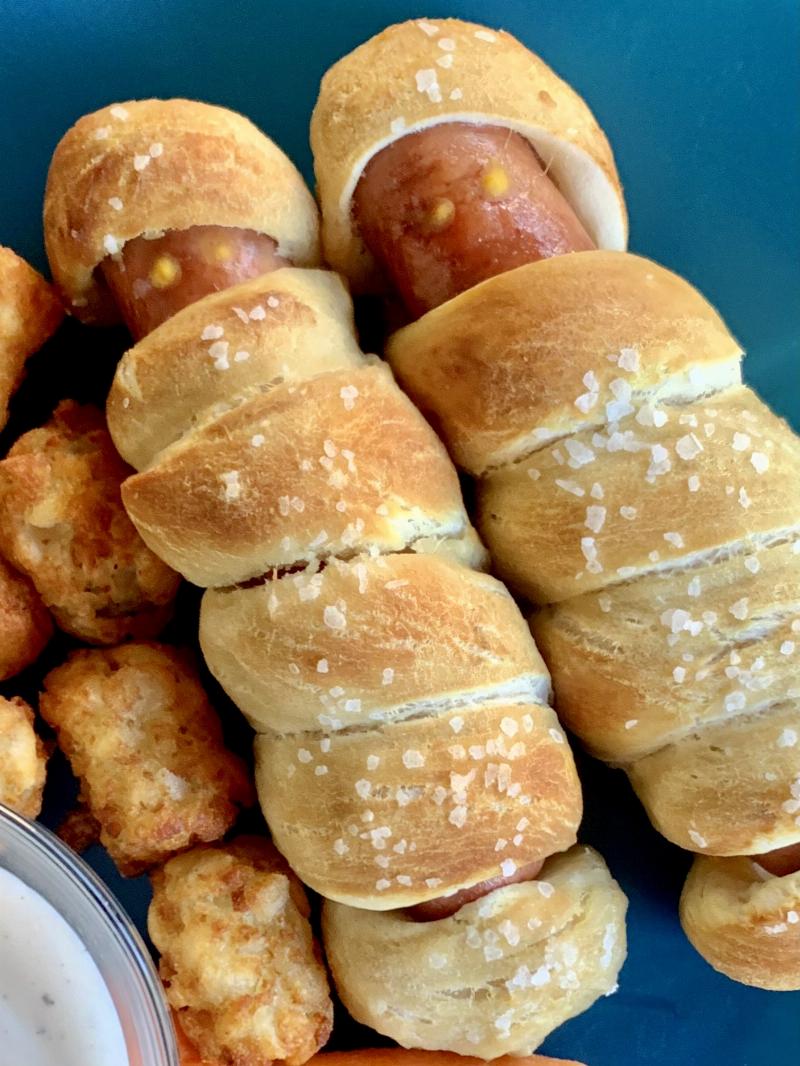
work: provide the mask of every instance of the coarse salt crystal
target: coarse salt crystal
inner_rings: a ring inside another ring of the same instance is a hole
[[[467,809],[465,805],[460,805],[453,808],[448,817],[449,822],[458,828],[462,828],[467,820]]]
[[[557,487],[569,493],[578,497],[582,497],[585,495],[585,491],[580,485],[573,481],[565,479],[556,479],[555,483]]]
[[[703,451],[703,447],[698,438],[692,433],[682,437],[676,442],[675,449],[679,457],[685,461],[689,461],[693,459]]]
[[[416,89],[421,93],[425,93],[432,102],[439,102],[441,99],[441,93],[435,69],[431,68],[417,70],[415,77]]]
[[[751,463],[758,474],[764,474],[769,467],[769,459],[767,455],[761,452],[754,451],[751,455],[750,458]]]
[[[607,511],[605,507],[592,505],[588,507],[586,511],[585,526],[595,533],[599,533],[605,523]]]
[[[241,493],[241,488],[238,471],[228,471],[221,473],[220,478],[224,487],[223,497],[227,501],[238,499]]]
[[[749,601],[748,597],[743,597],[734,603],[729,609],[729,613],[739,620],[744,620],[747,618],[749,611]]]
[[[343,401],[346,410],[352,410],[355,404],[355,401],[359,394],[357,387],[353,385],[345,385],[340,390],[340,397]]]
[[[336,606],[329,605],[325,607],[323,614],[323,621],[326,626],[334,630],[341,630],[345,629],[347,624],[345,614]]]
[[[418,768],[424,766],[425,762],[425,759],[421,752],[417,750],[409,749],[404,752],[402,758],[403,763],[406,768]]]

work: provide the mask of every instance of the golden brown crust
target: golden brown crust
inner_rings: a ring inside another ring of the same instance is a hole
[[[176,1012],[172,1009],[171,1014],[175,1033],[178,1055],[180,1066],[215,1066],[207,1059],[203,1058],[198,1050],[189,1040],[182,1028]]]
[[[101,827],[97,820],[84,803],[79,800],[57,827],[57,833],[67,846],[76,852],[81,853],[100,841]]]
[[[124,874],[136,873],[197,842],[218,840],[233,824],[240,806],[252,802],[252,788],[243,762],[224,748],[219,721],[201,686],[190,658],[176,649],[154,644],[134,643],[107,650],[78,651],[46,677],[40,703],[41,716],[57,731],[59,743],[81,783],[82,798],[101,826],[101,841]]]
[[[386,354],[403,387],[438,428],[457,464],[476,476],[518,459],[550,439],[607,421],[607,404],[619,406],[620,387],[635,403],[698,388],[703,378],[728,372],[731,381],[737,380],[741,349],[711,305],[686,281],[649,260],[619,252],[599,251],[553,257],[504,273],[467,291],[391,336]]]
[[[478,525],[502,577],[534,603],[556,602],[657,570],[670,570],[696,554],[724,551],[800,526],[797,480],[800,469],[800,439],[747,388],[738,387],[704,401],[675,408],[659,407],[663,425],[644,424],[638,413],[629,415],[600,432],[585,430],[534,453],[527,459],[489,474],[479,485]]]
[[[199,637],[209,668],[257,731],[278,733],[314,732],[366,726],[480,701],[491,692],[545,701],[549,694],[549,677],[519,610],[505,588],[493,578],[436,555],[397,554],[344,562],[334,560],[320,572],[303,572],[245,588],[209,590],[202,600]]]
[[[352,1016],[403,1045],[477,1055],[484,1059],[529,1054],[558,1024],[588,1008],[599,996],[612,992],[625,955],[625,898],[597,854],[583,847],[548,860],[538,880],[508,886],[463,907],[450,918],[418,924],[401,912],[375,913],[325,901],[323,913],[323,932],[327,956],[339,994]]]
[[[185,308],[129,350],[120,361],[108,398],[107,415],[111,435],[122,457],[139,471],[151,464],[158,453],[200,425],[260,393],[281,384],[299,383],[323,372],[361,365],[364,359],[356,342],[351,302],[339,277],[329,272],[285,268],[214,294]]]
[[[53,632],[52,619],[30,581],[0,558],[0,681],[15,675],[35,661],[48,642]]]
[[[34,729],[34,713],[30,706],[18,696],[8,699],[0,696],[0,802],[29,818],[36,818],[40,812],[45,779],[46,758],[43,744]]]
[[[698,855],[694,862],[681,896],[681,920],[685,931],[695,947],[714,968],[737,981],[760,988],[783,991],[800,990],[800,872],[782,877],[768,875],[747,858],[712,858]]]
[[[41,275],[9,248],[0,245],[0,430],[7,423],[9,399],[22,380],[25,362],[30,355],[37,351],[55,331],[63,318],[63,309],[54,290]]]
[[[204,224],[250,229],[274,238],[280,254],[299,266],[315,266],[319,259],[316,208],[300,174],[280,149],[248,120],[230,110],[194,101],[176,99],[131,101],[110,106],[80,118],[58,144],[49,170],[44,211],[45,241],[53,275],[74,314],[83,321],[104,324],[119,318],[113,302],[94,274],[103,258],[117,253],[126,241],[142,236]]]
[[[627,766],[629,777],[656,828],[674,842],[688,850],[724,856],[761,853],[800,842],[800,732],[798,728],[798,694],[792,699],[771,706],[761,713],[723,716]]]
[[[92,643],[111,644],[129,636],[144,637],[156,635],[168,620],[180,578],[144,545],[122,506],[119,487],[130,470],[117,455],[99,410],[64,401],[47,424],[23,435],[0,464],[0,543],[9,560],[30,578],[61,629]]]
[[[668,573],[659,573],[564,601],[531,617],[532,631],[543,654],[551,666],[560,717],[595,755],[622,766],[708,723],[743,713],[758,713],[783,699],[797,678],[797,657],[793,648],[800,632],[800,544],[795,539]]]
[[[381,910],[416,904],[513,871],[523,865],[572,846],[582,813],[580,788],[569,747],[552,710],[544,705],[497,700],[450,711],[335,733],[261,734],[255,739],[256,778],[261,804],[276,843],[301,879],[323,895],[361,908]],[[310,807],[316,814],[311,822],[306,813]]]
[[[258,1066],[278,1059],[292,1066],[306,1062],[327,1040],[332,1027],[332,1008],[325,974],[308,921],[308,906],[302,888],[268,840],[241,838],[229,844],[192,850],[173,859],[153,874],[153,897],[148,916],[149,933],[161,954],[160,971],[168,999],[189,1039],[195,1043],[203,1060],[245,1066]]]
[[[258,576],[269,570],[372,549],[388,551],[403,549],[418,537],[460,535],[467,525],[458,479],[444,449],[418,411],[398,389],[386,367],[376,365],[326,373],[299,385],[282,385],[233,409],[163,452],[154,467],[128,479],[123,488],[124,505],[148,545],[188,579],[202,586],[229,585]]]
[[[568,847],[574,840],[582,804],[571,756],[551,709],[541,706],[549,691],[548,676],[515,604],[501,584],[444,556],[401,554],[331,562],[321,571],[290,575],[250,587],[206,592],[201,613],[201,641],[210,669],[262,735],[256,741],[257,775],[262,806],[277,844],[298,874],[320,893],[361,907],[385,909],[431,899]]]
[[[389,27],[337,62],[324,76],[310,126],[319,196],[323,213],[323,243],[327,260],[361,291],[381,285],[373,262],[351,221],[351,194],[369,159],[388,143],[415,129],[438,122],[465,121],[507,127],[528,137],[546,164],[549,173],[600,247],[625,248],[628,220],[609,144],[584,101],[512,35],[455,19],[414,20]]]

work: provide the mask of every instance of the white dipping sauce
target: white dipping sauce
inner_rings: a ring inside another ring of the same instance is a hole
[[[0,1066],[128,1066],[129,1061],[119,1018],[104,980],[84,944],[70,926],[45,899],[8,871],[0,868]]]

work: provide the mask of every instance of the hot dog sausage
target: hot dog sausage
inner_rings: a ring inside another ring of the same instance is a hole
[[[534,149],[524,137],[504,128],[455,122],[437,125],[398,139],[378,153],[367,166],[354,193],[354,214],[365,243],[399,293],[410,314],[416,317],[481,281],[526,263],[568,252],[592,249],[594,244],[572,208],[550,178]]]
[[[184,231],[171,231],[156,239],[137,238],[126,243],[120,253],[103,261],[102,271],[126,324],[135,338],[140,339],[182,308],[211,293],[264,274],[290,263],[277,254],[275,240],[254,231],[220,226],[196,226]]]
[[[753,856],[753,860],[764,869],[778,877],[786,876],[800,870],[800,844],[795,844],[760,855]]]
[[[479,883],[448,896],[437,898],[417,905],[407,910],[408,915],[417,921],[428,922],[452,916],[464,905],[479,899],[500,888],[512,884],[535,880],[543,864],[541,860],[523,865],[507,878],[499,876]]]

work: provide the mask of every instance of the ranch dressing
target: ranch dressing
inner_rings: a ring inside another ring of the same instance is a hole
[[[44,898],[7,870],[0,868],[0,1066],[128,1066],[129,1062],[121,1025],[108,989],[94,961],[76,933]]]

